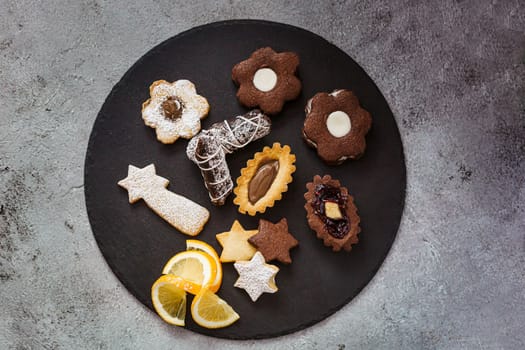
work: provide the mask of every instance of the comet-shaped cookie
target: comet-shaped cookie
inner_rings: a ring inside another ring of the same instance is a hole
[[[145,201],[148,207],[178,230],[188,235],[193,236],[197,235],[203,228],[209,218],[209,213],[207,209],[188,199],[180,195],[174,193],[166,189],[170,181],[157,175],[154,164],[150,164],[142,169],[129,164],[128,175],[125,179],[119,181],[118,185],[124,188],[128,191],[129,199],[129,203],[134,203],[141,199]]]

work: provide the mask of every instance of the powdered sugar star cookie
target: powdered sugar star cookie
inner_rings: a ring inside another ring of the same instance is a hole
[[[256,252],[250,261],[239,261],[234,263],[234,267],[239,272],[239,277],[233,286],[240,288],[247,290],[246,291],[254,302],[264,293],[275,293],[278,289],[275,283],[275,277],[279,269],[277,266],[265,263],[265,260],[263,256],[260,252]]]
[[[181,232],[193,236],[197,235],[205,225],[209,218],[209,213],[207,209],[184,197],[176,194],[166,189],[170,181],[157,175],[154,164],[150,164],[142,169],[129,164],[128,175],[125,179],[119,181],[118,185],[124,188],[128,191],[129,199],[129,203],[135,203],[142,198],[152,210]]]
[[[150,87],[150,94],[151,98],[144,102],[142,106],[142,117],[146,125],[156,129],[157,139],[163,143],[168,144],[174,143],[180,137],[189,139],[199,132],[201,128],[200,120],[206,117],[210,109],[207,99],[197,94],[196,89],[194,84],[188,80],[178,80],[172,83],[162,80],[157,80]]]

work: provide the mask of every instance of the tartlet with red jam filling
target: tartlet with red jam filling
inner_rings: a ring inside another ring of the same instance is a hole
[[[359,225],[360,219],[352,197],[348,192],[347,188],[343,187],[338,180],[333,179],[328,175],[321,177],[317,174],[312,181],[306,185],[307,191],[304,195],[306,202],[305,207],[307,214],[308,223],[311,229],[315,231],[318,238],[323,240],[324,245],[330,247],[335,251],[339,251],[343,249],[348,252],[352,249],[352,245],[358,243],[358,235],[361,230]]]

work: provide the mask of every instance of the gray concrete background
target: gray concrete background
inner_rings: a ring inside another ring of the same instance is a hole
[[[413,1],[331,1],[324,4],[262,1],[112,1],[56,1],[0,0],[0,349],[172,349],[240,348],[257,349],[525,349],[525,3],[520,0],[498,1],[436,1],[431,5]],[[112,87],[139,57],[161,41],[196,25],[232,18],[261,18],[293,24],[316,32],[339,46],[364,67],[382,91],[395,114],[405,146],[408,183],[406,208],[397,239],[380,272],[361,294],[339,312],[313,327],[284,337],[260,341],[231,341],[209,338],[167,325],[128,294],[109,270],[92,236],[85,210],[83,188],[83,163],[89,135],[98,110]]]

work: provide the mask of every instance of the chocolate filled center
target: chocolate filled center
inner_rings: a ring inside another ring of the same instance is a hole
[[[181,100],[174,96],[169,96],[162,104],[161,106],[163,110],[164,114],[164,116],[168,119],[174,120],[180,118],[182,114],[183,108],[184,106]]]
[[[279,167],[279,160],[271,160],[262,164],[257,170],[251,180],[248,187],[248,198],[250,203],[254,204],[261,198],[265,195],[271,186],[275,179],[278,173]]]

